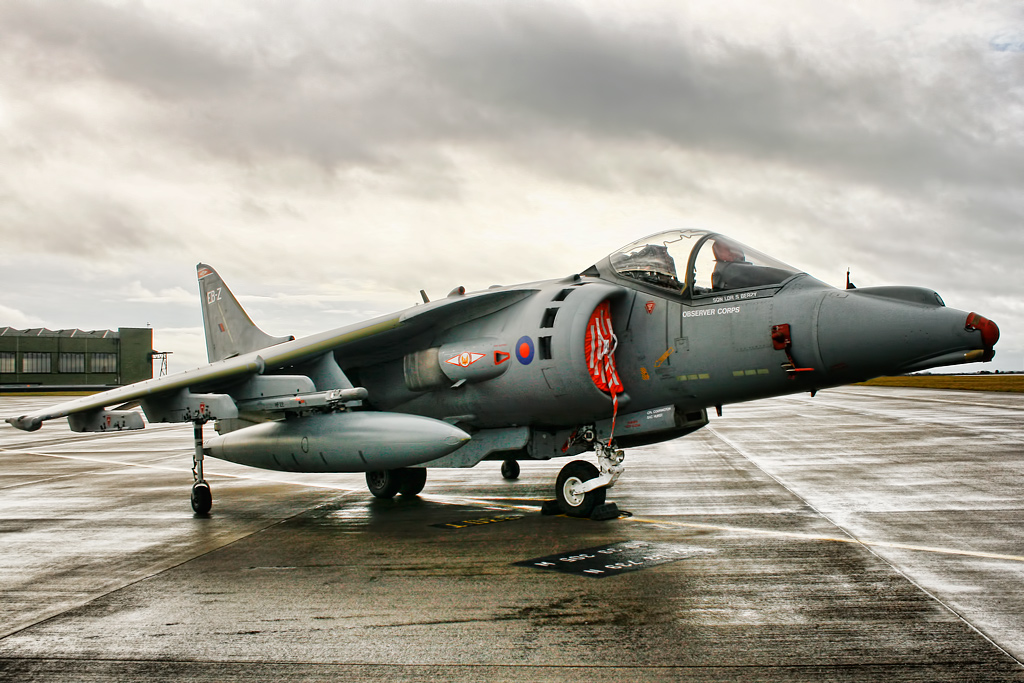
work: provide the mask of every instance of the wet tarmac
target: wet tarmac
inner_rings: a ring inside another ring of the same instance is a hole
[[[1024,681],[1024,456],[1024,395],[853,387],[732,407],[703,430],[677,441],[628,452],[626,473],[608,496],[634,517],[600,522],[539,514],[562,462],[524,463],[519,481],[504,481],[495,461],[470,470],[433,470],[420,498],[377,501],[368,496],[361,475],[311,475],[264,472],[208,459],[215,502],[210,518],[194,518],[189,507],[191,428],[163,425],[120,435],[78,435],[55,423],[32,435],[0,425],[0,680],[421,680],[966,681]],[[2,398],[1,416],[53,399]]]

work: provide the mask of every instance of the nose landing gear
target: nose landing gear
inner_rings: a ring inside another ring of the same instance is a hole
[[[582,460],[577,460],[569,463],[562,468],[556,480],[556,496],[561,511],[565,514],[576,517],[589,517],[595,507],[605,503],[607,489],[602,487],[587,491],[585,487],[586,483],[600,477],[600,471],[592,463]]]
[[[560,512],[573,517],[587,517],[597,520],[613,519],[619,517],[621,513],[615,503],[606,503],[607,489],[612,487],[624,470],[622,463],[625,456],[624,451],[616,449],[596,440],[593,444],[598,457],[599,468],[586,461],[576,460],[569,463],[562,468],[556,480],[556,500]],[[549,510],[553,506],[549,505],[544,509]]]

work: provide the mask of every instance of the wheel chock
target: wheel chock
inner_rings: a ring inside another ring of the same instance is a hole
[[[595,521],[601,521],[615,519],[619,518],[623,513],[614,502],[610,502],[595,506],[589,518]]]
[[[563,513],[560,505],[557,500],[545,500],[541,507],[541,515],[558,515]]]

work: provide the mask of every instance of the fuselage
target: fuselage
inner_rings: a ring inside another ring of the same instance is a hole
[[[601,270],[600,264],[592,274],[529,284],[535,293],[511,306],[424,339],[421,350],[379,365],[345,369],[369,390],[372,407],[451,420],[479,429],[524,425],[542,428],[569,428],[609,418],[614,408],[611,392],[599,388],[592,378],[585,336],[592,311],[607,300],[614,336],[614,365],[621,383],[618,413],[635,413],[671,405],[684,412],[767,397],[809,391],[952,362],[982,360],[988,339],[965,326],[970,314],[945,307],[934,291],[912,288],[885,290],[839,290],[802,273],[792,274],[781,283],[727,292],[687,296]]]

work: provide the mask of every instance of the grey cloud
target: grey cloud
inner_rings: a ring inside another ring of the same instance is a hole
[[[377,13],[362,11],[357,4],[270,3],[264,16],[213,28],[177,24],[133,5],[115,8],[89,2],[70,5],[70,19],[31,3],[6,3],[0,19],[41,46],[85,56],[105,78],[175,103],[153,127],[173,131],[203,149],[244,161],[259,161],[264,155],[301,157],[326,168],[360,167],[383,173],[411,172],[419,181],[434,178],[436,196],[449,197],[459,179],[435,148],[445,144],[481,144],[515,162],[590,184],[618,185],[623,178],[603,174],[586,160],[610,144],[652,140],[681,149],[704,151],[754,163],[782,163],[849,181],[917,189],[936,181],[976,184],[1005,183],[1024,174],[1024,154],[1019,141],[1000,139],[998,109],[1021,103],[1020,92],[1008,91],[983,61],[983,49],[966,36],[921,58],[934,60],[938,72],[953,65],[960,79],[929,73],[926,77],[898,59],[915,55],[898,46],[893,59],[857,63],[869,46],[839,45],[822,59],[793,48],[775,52],[730,42],[728,37],[670,23],[630,30],[594,19],[581,10],[553,3],[399,3]],[[1023,66],[1004,67],[1019,75]]]
[[[507,12],[501,32],[484,29],[469,19],[461,24],[456,36],[437,37],[432,75],[497,111],[515,112],[533,125],[591,132],[595,139],[654,137],[676,146],[745,157],[751,161],[780,161],[834,175],[837,179],[917,186],[936,179],[975,183],[1001,182],[1024,173],[1020,144],[996,148],[996,132],[990,128],[991,108],[1021,100],[988,78],[978,50],[953,43],[932,56],[940,68],[953,62],[969,81],[938,77],[931,82],[919,82],[917,73],[896,61],[858,68],[859,50],[819,63],[793,49],[778,54],[717,40],[712,51],[705,46],[712,40],[697,28],[687,34],[673,27],[636,32],[597,25],[578,11],[548,12],[541,18],[522,10]]]
[[[149,217],[130,202],[94,195],[62,195],[58,201],[46,202],[40,199],[24,200],[12,197],[7,201],[0,203],[0,231],[7,247],[30,253],[40,251],[77,256],[95,257],[127,254],[151,249],[156,244],[173,244],[176,240],[174,233],[167,233],[154,226]]]
[[[527,179],[532,187],[578,185],[601,193],[639,196],[683,216],[707,206],[763,238],[752,245],[807,267],[853,268],[867,278],[912,283],[936,273],[979,295],[989,287],[989,275],[1016,282],[1017,256],[1024,252],[1024,206],[1018,185],[1024,174],[1024,63],[1015,26],[987,33],[903,34],[865,26],[817,40],[793,30],[789,41],[752,41],[721,26],[704,26],[666,14],[665,21],[624,25],[563,2],[290,2],[230,3],[177,16],[169,5],[88,1],[54,4],[7,0],[0,4],[0,90],[21,117],[14,125],[0,117],[0,151],[14,173],[0,180],[0,228],[8,244],[27,253],[42,246],[65,255],[135,254],[160,242],[180,258],[191,241],[182,217],[241,226],[219,248],[255,273],[268,256],[259,228],[305,230],[305,239],[345,240],[344,194],[455,206],[442,226],[426,212],[414,216],[444,244],[459,243],[467,228],[448,219],[482,215],[461,209],[477,160]],[[305,245],[276,245],[318,276],[341,272],[415,295],[407,271],[419,281],[453,278],[431,249],[417,243],[399,255],[403,273],[379,273],[368,264],[354,273],[302,257]],[[487,277],[508,254],[494,252],[476,260],[474,244],[451,253],[460,275]],[[118,177],[109,191],[103,177],[70,182],[68,175],[89,175],[96,153],[113,161],[97,167]],[[197,181],[181,183],[178,172],[223,183],[219,196],[194,197]],[[24,168],[39,169],[30,192],[11,178]],[[383,214],[369,229],[384,232],[405,220]],[[325,206],[338,206],[338,222],[311,227],[308,221],[334,215]],[[560,256],[544,252],[535,262],[556,267]],[[148,154],[165,155],[152,163],[120,164]],[[954,3],[935,6],[934,13],[961,11]],[[52,191],[39,189],[52,171]]]
[[[113,6],[100,2],[63,3],[59,6],[27,0],[14,0],[0,4],[0,20],[9,36],[34,47],[39,51],[25,51],[22,63],[36,79],[53,80],[75,77],[94,71],[108,78],[162,96],[185,92],[215,92],[227,87],[243,86],[246,70],[232,60],[222,47],[222,36],[193,30],[166,17],[147,12],[144,6],[132,4]]]

